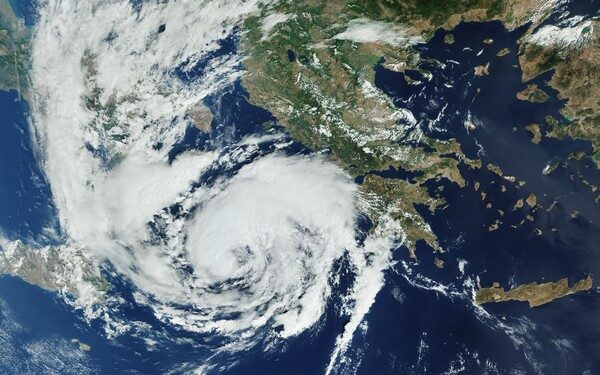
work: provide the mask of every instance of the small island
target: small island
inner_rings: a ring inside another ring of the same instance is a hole
[[[91,350],[91,346],[87,344],[80,341],[80,340],[73,338],[75,339],[71,339],[71,342],[77,344],[79,349],[86,352]]]
[[[525,101],[536,103],[541,103],[546,102],[549,98],[549,96],[535,84],[529,84],[525,89],[517,93],[516,97],[520,100]]]
[[[480,65],[475,67],[474,70],[474,75],[477,76],[482,76],[489,75],[489,70],[490,64],[489,62],[484,65]]]
[[[539,124],[531,123],[533,124],[530,124],[526,125],[526,129],[532,134],[532,137],[531,142],[538,145],[542,138],[542,136]]]
[[[498,57],[502,57],[510,53],[510,50],[508,48],[504,48],[500,50],[497,54]]]

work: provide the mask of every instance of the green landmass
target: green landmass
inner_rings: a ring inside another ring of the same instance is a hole
[[[597,99],[600,93],[600,26],[600,21],[596,20],[587,32],[593,34],[586,42],[572,46],[563,46],[559,44],[541,45],[528,42],[527,38],[523,38],[520,47],[519,59],[523,72],[523,80],[527,81],[553,68],[554,72],[548,84],[558,90],[561,98],[567,100],[565,107],[561,112],[564,117],[561,121],[555,121],[548,136],[577,138],[591,140],[594,150],[592,157],[600,167],[600,101]]]
[[[0,90],[16,90],[24,97],[28,100],[30,99],[29,86],[30,52],[30,44],[31,32],[24,24],[22,20],[17,17],[7,0],[0,0]]]
[[[96,299],[102,300],[104,292],[110,288],[108,282],[91,263],[80,250],[58,247],[35,248],[20,241],[2,248],[0,252],[0,275],[6,274],[16,276],[29,283],[50,291],[57,291],[77,297],[81,294],[79,283],[83,281],[93,284],[100,295]],[[81,267],[82,275],[74,275],[73,270]]]
[[[445,178],[462,186],[466,184],[458,168],[462,163],[474,167],[481,164],[478,160],[467,160],[455,139],[442,142],[426,137],[418,130],[407,130],[411,126],[397,126],[405,114],[374,86],[374,67],[379,63],[392,70],[417,69],[420,57],[408,41],[416,39],[427,40],[439,26],[451,31],[462,20],[475,21],[501,20],[509,27],[519,26],[536,14],[539,22],[553,9],[541,9],[536,1],[476,0],[420,1],[370,0],[366,1],[346,0],[334,1],[303,0],[294,2],[283,2],[263,9],[261,13],[246,20],[241,46],[246,58],[244,64],[248,74],[243,78],[252,102],[270,110],[295,139],[314,150],[325,151],[353,176],[363,175],[376,170],[384,170],[391,166],[409,172],[419,172],[420,176],[410,181],[391,181],[367,175],[361,188],[364,196],[372,198],[368,209],[371,217],[392,216],[402,229],[398,236],[403,238],[412,256],[416,256],[415,245],[421,239],[434,249],[441,250],[436,237],[416,208],[422,204],[432,210],[444,203],[439,196],[430,194],[424,186],[424,182]],[[357,21],[374,25],[398,37],[393,40],[340,38]],[[265,36],[262,26],[263,18],[273,13],[284,14],[283,21],[273,26]],[[535,92],[530,99],[542,102],[542,94]],[[483,38],[482,43],[492,44],[492,39]],[[446,34],[446,43],[452,42],[451,34]],[[488,73],[486,68],[474,73]]]

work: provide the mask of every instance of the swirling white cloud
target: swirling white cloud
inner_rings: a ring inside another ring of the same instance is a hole
[[[50,183],[68,247],[77,248],[98,265],[107,262],[136,286],[138,301],[151,307],[158,318],[194,332],[213,332],[247,342],[263,327],[275,327],[278,337],[294,336],[313,326],[322,317],[331,291],[332,264],[346,253],[353,262],[357,276],[348,330],[338,341],[338,350],[348,344],[354,331],[366,313],[382,283],[382,271],[388,263],[390,241],[369,239],[364,248],[356,244],[357,187],[340,168],[318,156],[289,156],[276,152],[257,158],[230,175],[223,175],[210,184],[198,184],[204,174],[213,172],[218,165],[247,161],[262,139],[249,140],[232,146],[228,151],[186,151],[170,162],[168,152],[185,132],[187,110],[240,77],[240,57],[236,53],[212,57],[202,75],[184,82],[173,73],[177,70],[186,70],[218,48],[218,40],[230,35],[243,17],[259,9],[259,1],[196,1],[144,2],[136,8],[130,1],[95,1],[49,0],[42,3],[33,42],[34,123],[42,162]],[[157,242],[151,223],[160,223],[166,235]],[[168,208],[179,204],[185,215],[171,213]],[[93,298],[80,299],[93,304]],[[365,252],[371,253],[367,263]]]

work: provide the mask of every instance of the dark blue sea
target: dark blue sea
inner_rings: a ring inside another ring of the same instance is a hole
[[[49,241],[57,234],[56,213],[52,200],[50,189],[38,161],[33,148],[30,126],[28,118],[29,108],[27,103],[14,91],[6,92],[0,90],[0,124],[1,128],[0,151],[0,230],[8,239],[21,239],[28,242],[34,240],[40,243]]]
[[[600,175],[590,159],[570,160],[572,151],[592,152],[591,143],[579,140],[543,138],[539,145],[533,144],[525,125],[539,122],[545,134],[544,116],[551,115],[568,125],[559,112],[564,103],[547,84],[552,70],[532,80],[547,92],[551,99],[541,104],[518,101],[515,94],[525,88],[518,65],[516,40],[525,29],[507,30],[498,22],[460,24],[453,32],[456,41],[451,46],[443,42],[445,32],[440,29],[430,41],[417,47],[426,60],[417,71],[397,73],[376,65],[376,83],[400,107],[409,108],[420,122],[415,129],[437,139],[456,138],[466,156],[483,160],[483,169],[460,166],[468,185],[464,188],[445,180],[428,184],[431,193],[445,199],[447,204],[432,214],[424,207],[417,207],[427,218],[446,252],[437,256],[446,262],[443,270],[433,267],[433,250],[419,242],[416,262],[410,259],[404,246],[394,250],[395,266],[385,272],[386,282],[366,318],[368,329],[357,333],[347,355],[355,360],[340,368],[362,374],[520,374],[600,374],[600,326],[597,288],[532,309],[520,301],[474,307],[470,293],[477,280],[485,287],[496,281],[507,287],[523,283],[553,281],[568,276],[571,281],[595,274],[599,266],[600,220],[596,195],[583,180],[600,187]],[[0,345],[12,350],[0,351],[5,357],[0,362],[0,373],[31,373],[163,374],[178,367],[193,369],[204,361],[218,342],[173,328],[156,320],[149,310],[132,302],[114,308],[116,314],[128,321],[146,322],[155,333],[151,338],[166,337],[149,350],[144,335],[132,332],[108,340],[99,321],[89,325],[57,296],[12,277],[0,277]],[[27,104],[14,92],[0,92],[0,228],[7,237],[42,244],[55,241],[60,232],[50,190],[31,143]],[[335,266],[343,276],[327,307],[326,313],[317,326],[267,353],[258,348],[223,358],[224,372],[230,374],[318,374],[324,371],[337,336],[342,333],[349,317],[340,312],[341,297],[353,282],[347,260],[341,259]],[[269,121],[278,132],[277,120],[267,111],[251,104],[241,82],[204,101],[214,116],[211,135],[190,126],[170,154],[172,159],[185,150],[220,148],[250,134],[266,132],[262,125]],[[133,302],[133,287],[106,268],[106,274],[113,286],[113,293]],[[484,168],[490,162],[525,184],[519,187]],[[516,200],[535,194],[541,207],[513,209]],[[30,25],[34,20],[29,3],[11,2]],[[414,178],[404,170],[374,172],[385,178]],[[474,77],[472,68],[490,62],[489,76]],[[208,184],[219,175],[236,173],[230,169],[217,170],[198,183]],[[202,75],[202,62],[195,70],[178,73],[183,80]],[[311,151],[293,142],[284,152],[291,154]],[[223,40],[221,54],[234,51],[236,40]],[[470,113],[478,129],[468,132],[463,122]],[[91,346],[90,352],[79,351],[73,337]],[[255,157],[274,151],[271,144],[259,148]],[[548,161],[558,165],[552,173],[541,174]],[[41,342],[55,343],[42,351],[29,349]],[[363,217],[358,226],[368,232],[370,220]],[[503,221],[498,231],[487,230],[496,219]],[[496,53],[505,46],[511,53],[499,58]],[[405,75],[422,83],[408,85]],[[482,42],[486,37],[494,39],[491,45]],[[66,345],[73,353],[58,350]],[[431,71],[431,81],[422,74]],[[569,214],[579,212],[574,220]]]

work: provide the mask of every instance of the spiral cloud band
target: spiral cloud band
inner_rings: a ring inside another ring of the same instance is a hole
[[[382,270],[387,266],[389,240],[370,238],[360,247],[355,240],[359,201],[357,187],[341,169],[318,156],[285,154],[287,140],[274,134],[232,142],[209,150],[187,150],[172,158],[169,153],[186,132],[188,112],[208,96],[230,86],[240,78],[240,56],[235,52],[218,55],[219,41],[233,33],[241,20],[259,8],[259,1],[237,2],[233,0],[146,2],[137,5],[125,0],[102,1],[48,0],[42,3],[33,41],[33,116],[42,164],[50,182],[67,248],[78,250],[99,269],[107,265],[131,282],[137,302],[149,307],[160,320],[192,332],[221,335],[244,347],[265,329],[280,338],[292,337],[315,325],[323,315],[331,293],[333,264],[347,253],[356,273],[355,284],[346,310],[352,318],[337,342],[336,354],[347,345],[382,284]],[[98,289],[81,279],[77,303],[86,305],[91,317],[106,316],[97,311]],[[188,71],[200,61],[204,61],[205,71],[189,80],[174,72]],[[271,144],[269,152],[260,149],[264,143]]]

